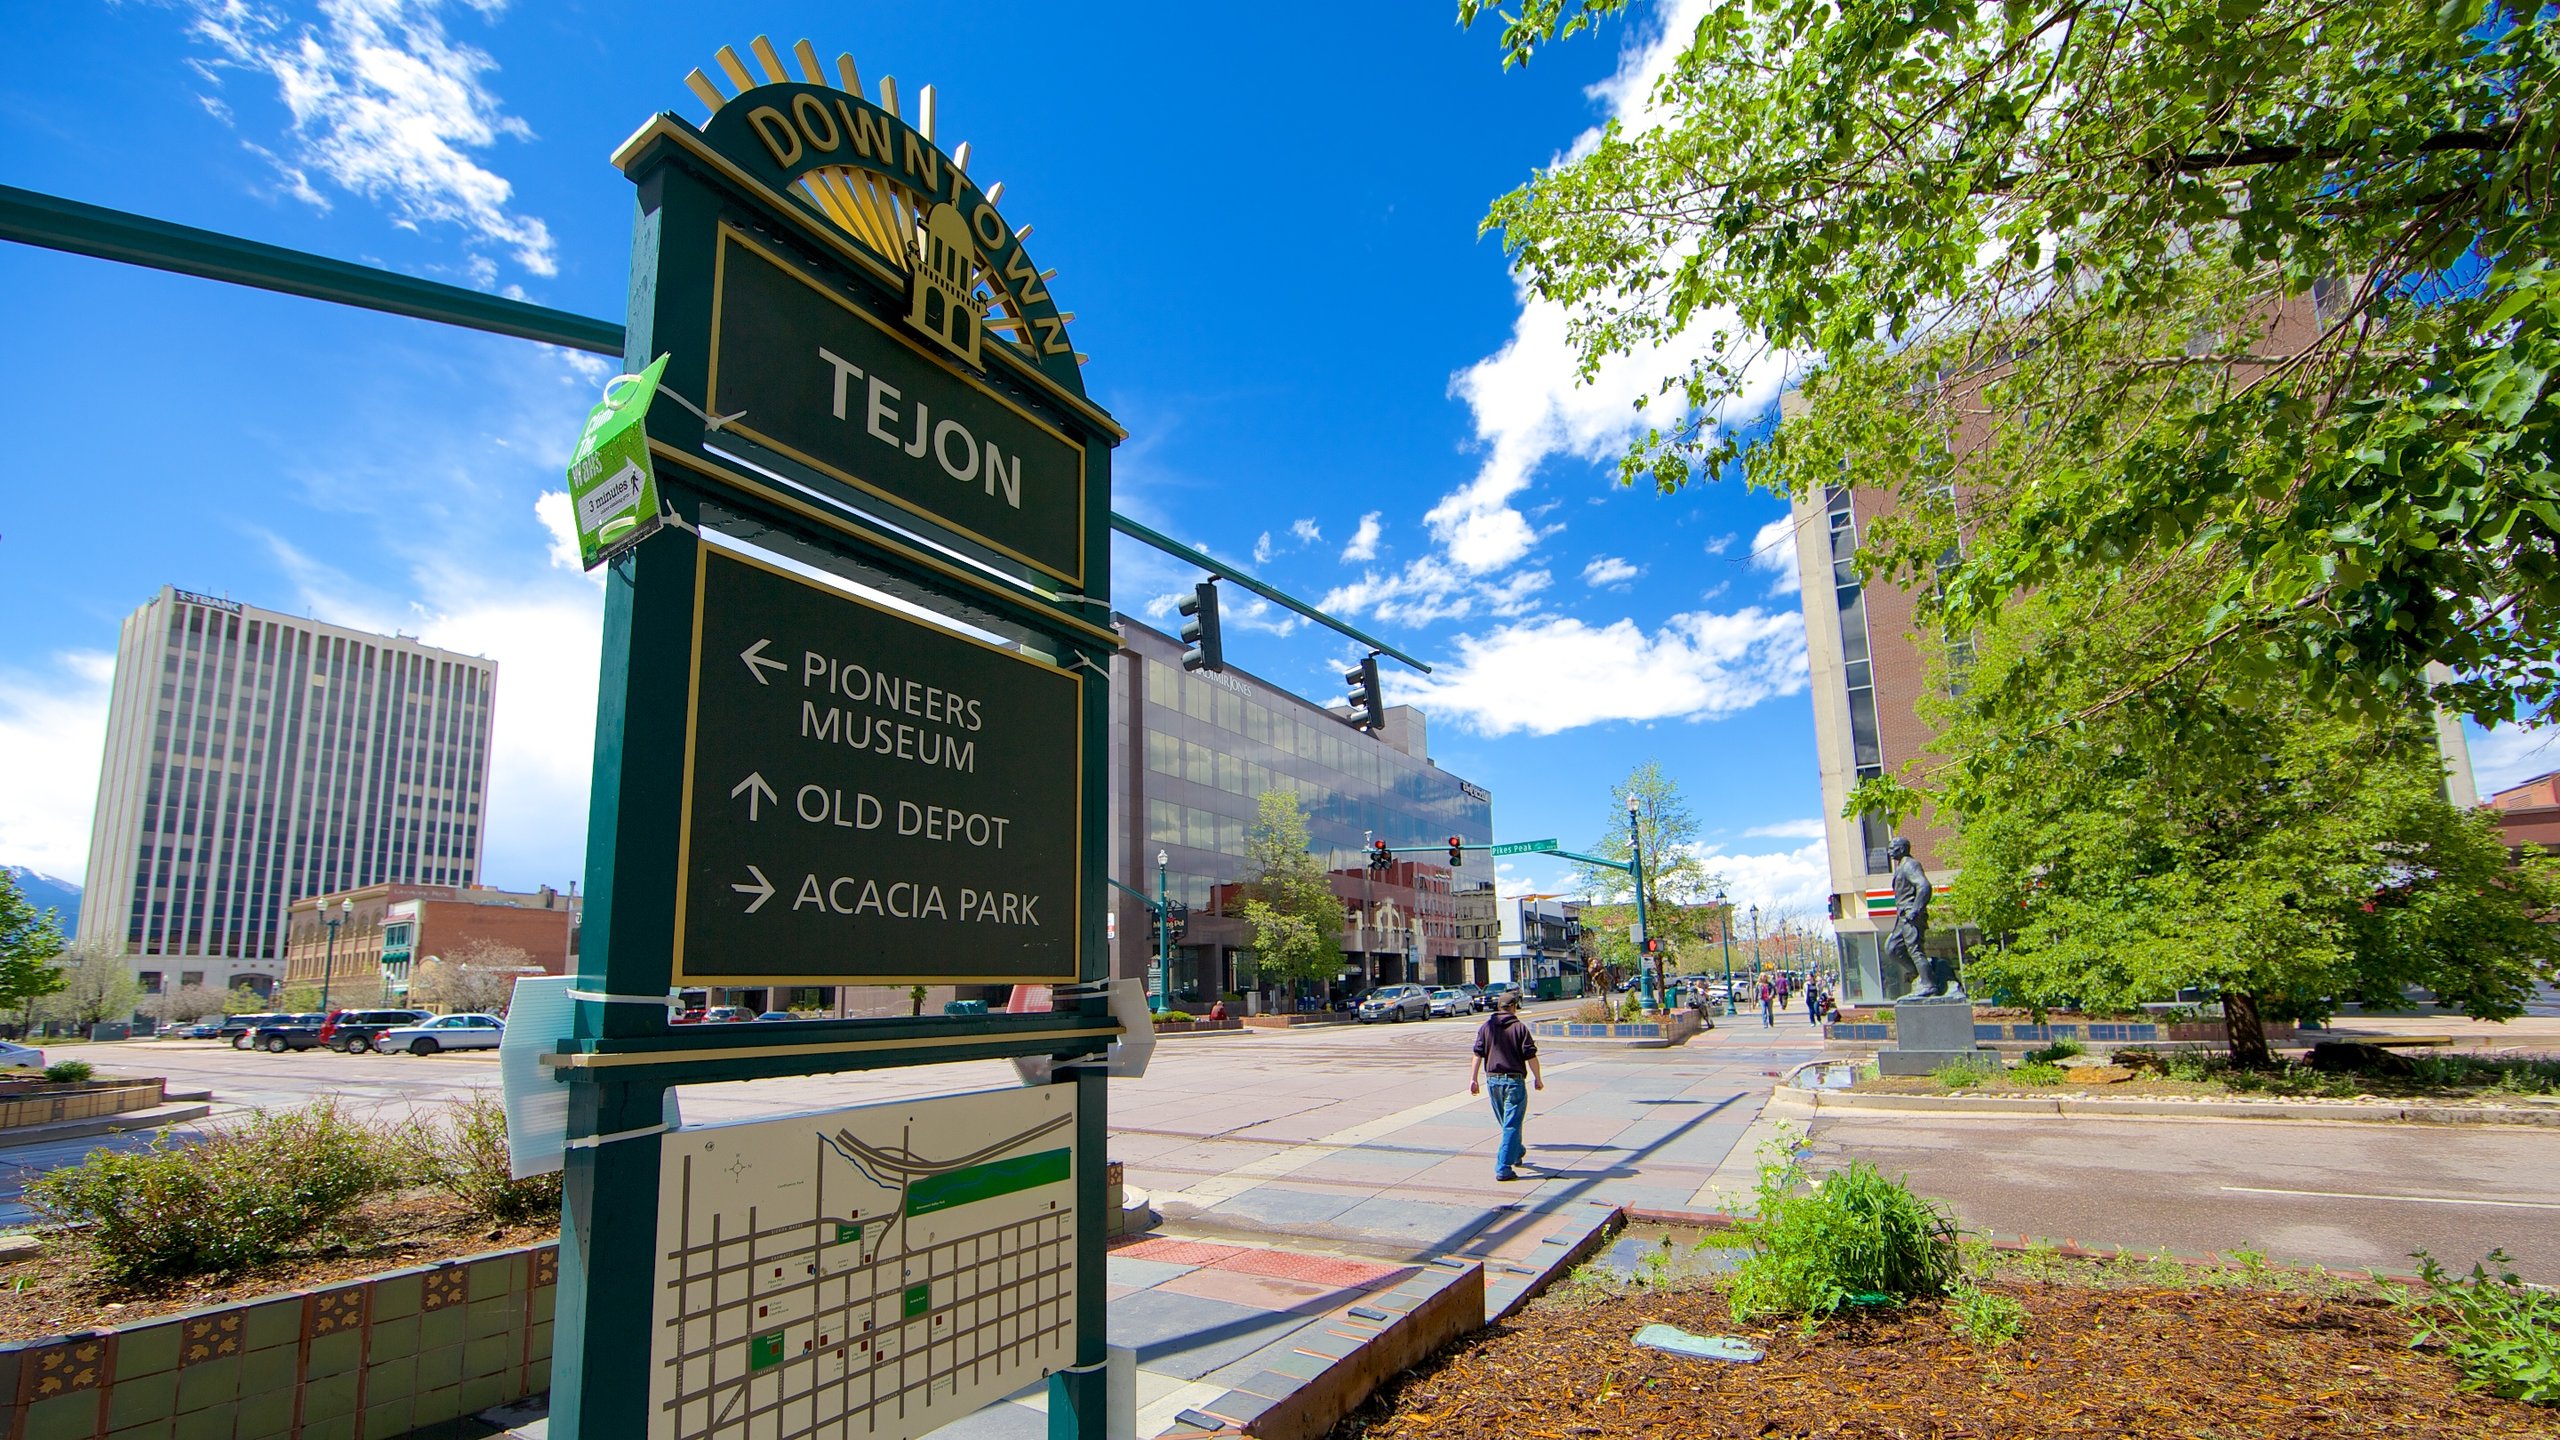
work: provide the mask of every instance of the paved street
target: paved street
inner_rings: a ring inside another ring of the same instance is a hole
[[[2197,1254],[2246,1247],[2287,1261],[2408,1272],[2410,1251],[2424,1248],[2458,1271],[2496,1245],[2508,1250],[2527,1279],[2560,1283],[2560,1250],[2552,1226],[2560,1214],[2560,1131],[2539,1128],[2390,1126],[2293,1121],[2035,1119],[1825,1114],[1812,1126],[1817,1165],[1864,1157],[1890,1174],[1907,1172],[1919,1191],[1947,1199],[1968,1227],[2100,1247]]]

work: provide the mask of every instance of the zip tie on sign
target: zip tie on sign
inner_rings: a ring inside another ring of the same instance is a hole
[[[1069,669],[1080,667],[1090,669],[1107,680],[1111,678],[1111,672],[1108,667],[1094,661],[1080,652],[1075,652],[1070,657]]]
[[[598,1147],[611,1142],[669,1132],[676,1127],[661,1122],[651,1125],[617,1132],[570,1139],[564,1143],[564,1149],[570,1150]]]
[[[701,420],[708,431],[716,433],[732,422],[744,418],[747,412],[743,411],[724,416],[711,415],[671,387],[661,382],[656,393],[665,395]],[[625,373],[606,381],[602,389],[609,404],[613,387],[628,381],[638,381],[639,374]]]
[[[601,1003],[644,1004],[661,1006],[671,1009],[680,1009],[683,1003],[680,993],[672,991],[659,996],[618,994],[581,990],[573,988],[566,992],[570,999]]]

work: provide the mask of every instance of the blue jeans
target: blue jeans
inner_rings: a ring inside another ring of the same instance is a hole
[[[1487,1093],[1496,1119],[1501,1128],[1501,1137],[1497,1148],[1496,1169],[1498,1175],[1511,1173],[1525,1157],[1526,1149],[1524,1135],[1527,1091],[1525,1077],[1490,1073],[1485,1079]]]

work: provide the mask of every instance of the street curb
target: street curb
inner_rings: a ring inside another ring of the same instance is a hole
[[[208,1104],[163,1105],[154,1109],[30,1127],[0,1133],[0,1150],[129,1131],[161,1128],[206,1117],[211,1110]]]
[[[2471,1106],[2368,1104],[2305,1102],[2245,1102],[1998,1097],[1908,1096],[1825,1091],[1792,1098],[1795,1107],[1815,1110],[2002,1116],[2045,1116],[2099,1118],[2201,1118],[2271,1120],[2321,1120],[2345,1123],[2388,1124],[2480,1125],[2560,1128],[2560,1111]]]

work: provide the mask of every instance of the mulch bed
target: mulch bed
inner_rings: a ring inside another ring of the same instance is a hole
[[[1850,1088],[1855,1093],[2052,1099],[2067,1096],[2094,1098],[2175,1098],[2275,1102],[2425,1102],[2439,1104],[2551,1108],[2549,1098],[2529,1098],[2488,1086],[2427,1086],[2375,1076],[2356,1077],[2353,1088],[2344,1094],[2326,1093],[2308,1080],[2272,1083],[2257,1089],[2242,1089],[2216,1081],[2190,1081],[2137,1073],[2133,1078],[2109,1083],[2030,1086],[1999,1078],[1951,1090],[1932,1076],[1880,1076],[1862,1079]]]
[[[2021,1337],[1985,1352],[1955,1336],[1935,1304],[1843,1316],[1806,1339],[1794,1328],[1737,1327],[1720,1293],[1709,1286],[1604,1299],[1544,1301],[1407,1372],[1337,1426],[1332,1440],[1412,1440],[1492,1436],[1563,1440],[1644,1436],[1704,1440],[1836,1437],[1840,1440],[2017,1440],[2021,1437],[2176,1437],[2180,1440],[2366,1440],[2370,1437],[2560,1438],[2560,1413],[2465,1390],[2460,1372],[2438,1355],[2409,1348],[2411,1329],[2383,1300],[2218,1289],[2102,1288],[1993,1280],[1983,1285],[2024,1302],[2032,1317]],[[1640,1326],[1659,1321],[1702,1334],[1745,1334],[1768,1352],[1765,1361],[1745,1365],[1688,1359],[1635,1348],[1629,1339]]]
[[[51,1239],[42,1255],[0,1266],[0,1344],[125,1324],[167,1314],[309,1288],[387,1271],[531,1244],[557,1237],[556,1223],[497,1226],[470,1217],[448,1194],[422,1190],[376,1197],[339,1224],[334,1235],[315,1242],[311,1250],[266,1267],[230,1274],[120,1288],[102,1277],[75,1240]]]

